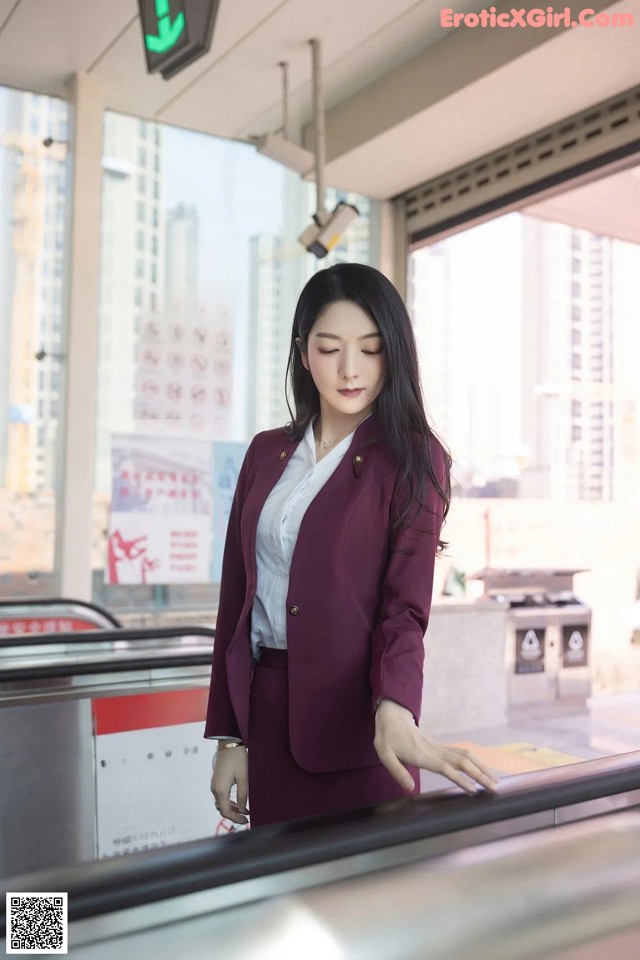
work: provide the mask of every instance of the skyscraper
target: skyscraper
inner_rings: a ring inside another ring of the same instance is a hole
[[[197,305],[199,298],[198,276],[199,272],[199,222],[197,209],[193,206],[181,204],[168,211],[166,233],[166,306],[168,310],[176,309],[193,308]]]
[[[105,116],[104,138],[99,355],[96,449],[96,491],[107,494],[111,488],[111,465],[110,434],[133,431],[135,417],[134,402],[139,371],[137,365],[137,342],[143,318],[163,310],[165,289],[165,225],[162,176],[162,126],[147,121],[109,112]]]
[[[56,462],[56,438],[60,408],[63,302],[66,188],[66,148],[68,109],[65,101],[33,94],[4,90],[5,128],[2,138],[5,154],[0,192],[0,207],[5,215],[0,254],[2,277],[0,296],[3,318],[0,350],[0,485],[20,493],[54,489]],[[55,141],[47,148],[43,141],[49,137]]]
[[[285,375],[290,332],[286,328],[283,316],[281,292],[282,258],[282,238],[272,235],[257,235],[250,239],[249,321],[247,343],[247,399],[248,435],[283,424],[288,418],[285,414],[284,397]]]
[[[616,433],[619,416],[615,378],[615,327],[620,325],[625,312],[623,298],[614,294],[618,241],[561,224],[523,217],[523,252],[525,295],[523,299],[523,438],[531,453],[522,475],[521,496],[567,499],[613,500],[614,482],[615,461]]]

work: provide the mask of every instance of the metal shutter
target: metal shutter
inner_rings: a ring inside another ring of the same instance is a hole
[[[640,151],[640,85],[472,162],[424,183],[398,198],[403,206],[406,230],[410,246],[437,235],[442,237],[496,215],[497,210],[505,213],[510,209],[516,209],[534,195],[538,199],[555,194],[568,181],[575,181],[574,185],[596,179],[601,168],[607,166],[613,171],[629,165],[629,157]]]

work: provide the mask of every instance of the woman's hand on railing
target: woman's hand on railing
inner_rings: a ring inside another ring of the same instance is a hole
[[[471,751],[442,745],[419,730],[410,711],[394,701],[383,698],[376,711],[374,746],[381,762],[398,783],[408,792],[413,792],[414,782],[404,763],[440,774],[471,794],[477,793],[480,787],[494,792],[497,782],[490,772]]]

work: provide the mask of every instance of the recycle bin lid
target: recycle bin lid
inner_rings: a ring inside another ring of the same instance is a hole
[[[479,580],[484,582],[485,596],[489,591],[500,590],[525,590],[529,592],[546,592],[555,593],[573,590],[573,578],[576,573],[589,571],[583,568],[494,568],[488,567],[471,574],[464,575],[466,580]]]
[[[465,575],[466,579],[475,580],[484,580],[496,576],[512,576],[521,580],[530,577],[547,576],[561,576],[574,575],[581,572],[588,572],[587,568],[494,568],[488,567],[480,570],[477,573]]]

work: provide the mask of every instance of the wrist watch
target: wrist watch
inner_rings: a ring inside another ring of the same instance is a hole
[[[227,741],[221,742],[219,741],[217,745],[217,750],[225,749],[229,749],[241,746],[244,746],[243,742],[239,741]]]

